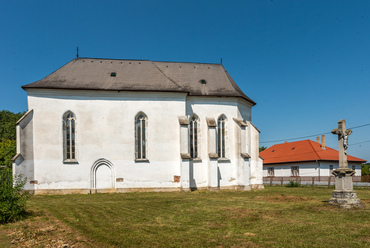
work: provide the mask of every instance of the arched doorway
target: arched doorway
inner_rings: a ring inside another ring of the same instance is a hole
[[[91,188],[94,189],[110,189],[115,188],[115,173],[113,164],[109,161],[103,158],[96,160],[92,167],[91,172]]]

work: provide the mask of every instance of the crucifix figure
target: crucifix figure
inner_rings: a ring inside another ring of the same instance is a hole
[[[343,119],[339,121],[338,122],[338,128],[331,131],[332,134],[334,134],[338,135],[339,156],[339,168],[348,168],[347,155],[348,141],[348,137],[352,132],[352,130],[350,129],[346,129],[346,123],[344,119]]]
[[[364,204],[362,204],[360,199],[357,198],[357,193],[353,189],[353,176],[356,172],[353,170],[348,168],[347,155],[348,141],[348,137],[352,132],[352,130],[346,128],[346,123],[344,119],[338,121],[338,128],[331,131],[332,134],[338,135],[339,155],[339,168],[333,171],[332,173],[335,177],[335,189],[332,194],[332,198],[329,200],[329,204],[330,204],[343,208],[347,209],[351,208],[364,207]]]

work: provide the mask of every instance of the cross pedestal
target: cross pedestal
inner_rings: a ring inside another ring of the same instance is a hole
[[[338,122],[338,128],[332,130],[332,133],[338,135],[339,155],[339,168],[333,171],[335,178],[335,189],[332,194],[332,197],[329,201],[330,204],[338,206],[338,207],[347,209],[357,207],[364,207],[364,204],[361,204],[361,200],[357,198],[357,193],[353,189],[353,176],[356,172],[353,170],[348,168],[347,155],[348,141],[348,137],[353,131],[345,128],[346,121],[343,119]]]

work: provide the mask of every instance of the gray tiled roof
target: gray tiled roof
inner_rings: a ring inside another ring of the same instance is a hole
[[[184,92],[196,96],[226,96],[241,97],[255,105],[255,102],[245,95],[236,84],[221,64],[188,63],[176,62],[159,62],[144,60],[124,60],[81,58],[76,58],[67,64],[46,77],[36,82],[21,87],[26,90],[30,88],[67,89],[92,90],[131,91],[149,91],[172,92]],[[115,72],[115,76],[110,75]]]

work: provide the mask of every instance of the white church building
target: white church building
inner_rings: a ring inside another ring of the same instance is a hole
[[[17,154],[13,159],[13,174],[27,177],[26,189],[32,190],[37,194],[54,194],[143,191],[188,191],[198,189],[235,189],[248,190],[252,188],[263,188],[263,170],[262,161],[259,157],[259,130],[251,123],[251,110],[256,103],[243,93],[221,64],[158,62],[143,60],[124,60],[81,58],[76,58],[41,80],[21,87],[27,92],[28,104],[28,111],[17,123]]]

